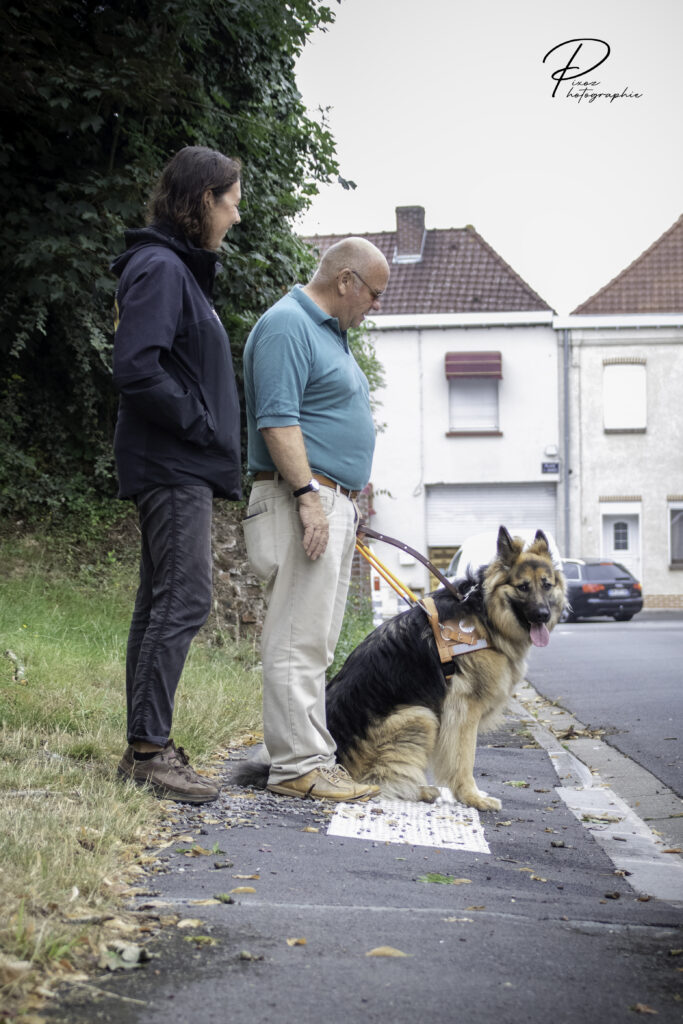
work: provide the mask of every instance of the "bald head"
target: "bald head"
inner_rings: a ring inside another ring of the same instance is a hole
[[[361,237],[350,237],[332,245],[324,254],[311,282],[325,288],[335,282],[339,274],[346,269],[356,270],[363,278],[375,271],[385,272],[387,279],[389,274],[388,264],[382,252],[374,245],[366,239]]]
[[[360,326],[367,313],[380,310],[380,298],[388,283],[390,271],[387,261],[381,251],[366,239],[359,237],[350,237],[334,244],[325,252],[313,277],[302,290],[327,313],[337,318],[342,331]]]

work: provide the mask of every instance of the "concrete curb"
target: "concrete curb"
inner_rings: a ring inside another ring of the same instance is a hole
[[[554,733],[564,734],[573,726],[575,732],[587,732],[586,728],[567,711],[554,709],[553,704],[539,695],[527,681],[518,688],[511,705],[535,739],[547,752],[563,785],[556,787],[557,793],[576,817],[587,828],[618,870],[628,874],[629,882],[637,892],[683,906],[683,859],[676,853],[666,853],[672,846],[676,832],[681,828],[683,804],[675,794],[649,773],[596,737],[571,740],[571,753]],[[539,713],[552,714],[556,719],[551,728],[548,718],[539,720]],[[655,834],[643,818],[643,813],[650,823],[663,826]],[[606,780],[599,774],[598,767],[605,768]]]

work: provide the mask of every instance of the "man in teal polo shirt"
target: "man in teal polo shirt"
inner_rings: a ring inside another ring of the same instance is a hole
[[[359,326],[368,312],[377,311],[390,274],[384,254],[365,239],[351,237],[327,249],[310,283],[296,287],[262,316],[248,338],[243,361],[248,430],[248,468],[254,479],[244,530],[251,566],[266,584],[267,612],[262,635],[264,741],[270,759],[269,790],[279,794],[346,801],[365,800],[379,791],[376,787],[356,783],[335,760],[335,743],[327,729],[325,710],[325,673],[332,661],[344,614],[358,519],[355,497],[369,481],[375,440],[367,380],[348,347],[347,329]]]

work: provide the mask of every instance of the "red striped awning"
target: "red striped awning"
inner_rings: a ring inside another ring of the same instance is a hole
[[[502,357],[500,352],[490,351],[486,352],[476,351],[472,352],[446,352],[445,361],[446,378],[479,377],[490,377],[502,379]]]

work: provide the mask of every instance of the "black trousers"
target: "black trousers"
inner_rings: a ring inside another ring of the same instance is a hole
[[[212,588],[211,545],[212,490],[207,486],[154,487],[136,496],[142,539],[139,584],[128,638],[126,668],[127,726],[128,742],[143,741],[164,746],[170,736],[175,695],[191,641],[208,617],[211,608]]]

